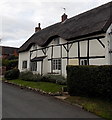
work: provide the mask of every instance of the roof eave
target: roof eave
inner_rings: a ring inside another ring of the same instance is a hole
[[[102,29],[101,31],[98,31],[84,35],[79,36],[66,39],[68,40],[66,41],[76,40],[74,39],[79,39],[80,42],[80,39],[88,37],[91,37],[92,35],[92,37],[96,35],[99,35],[107,32]]]

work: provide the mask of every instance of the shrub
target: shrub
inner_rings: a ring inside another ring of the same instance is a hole
[[[52,75],[46,74],[48,75],[44,75],[42,79],[43,82],[47,82],[56,83],[61,85],[65,85],[66,84],[66,80],[63,76],[59,75]]]
[[[109,99],[112,99],[112,66],[67,66],[67,82],[68,90],[70,95],[81,96],[97,97]]]
[[[40,74],[34,74],[30,71],[23,71],[25,72],[21,72],[20,75],[20,79],[24,80],[25,81],[32,81],[36,82],[41,81],[42,77]]]
[[[56,83],[60,85],[66,85],[67,83],[66,79],[65,78],[63,79],[57,79]]]
[[[9,80],[13,79],[17,79],[18,78],[20,73],[19,70],[20,69],[11,69],[13,70],[6,71],[4,76],[5,78],[5,79]]]

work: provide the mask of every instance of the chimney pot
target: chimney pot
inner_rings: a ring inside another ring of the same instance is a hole
[[[38,23],[38,27],[40,28],[40,23]]]
[[[40,23],[38,23],[38,27],[35,27],[35,32],[37,32],[41,30]]]
[[[67,15],[65,13],[60,17],[62,18],[61,22],[63,22],[67,19]]]

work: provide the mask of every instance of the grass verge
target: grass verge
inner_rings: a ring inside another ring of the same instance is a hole
[[[99,116],[108,120],[112,120],[112,102],[100,100],[101,99],[97,99],[93,98],[95,99],[91,98],[81,97],[75,96],[71,96],[69,97],[65,100],[73,104],[78,104],[82,106],[85,110],[92,112]]]
[[[30,82],[32,81],[28,82],[30,81],[25,81],[18,79],[14,80],[9,80],[9,81],[20,85],[29,87],[33,88],[37,88],[43,91],[48,92],[55,93],[63,91],[62,90],[62,86],[64,85],[59,85],[54,83],[42,82]]]

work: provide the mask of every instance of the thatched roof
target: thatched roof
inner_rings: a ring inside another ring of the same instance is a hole
[[[49,44],[54,37],[58,36],[68,41],[78,39],[76,38],[81,38],[87,36],[94,35],[102,33],[105,33],[112,22],[112,2],[110,2],[108,3],[103,5],[88,11],[78,15],[66,20],[67,21],[57,23],[41,30],[40,31],[35,33],[20,47],[19,52],[28,51],[32,44],[38,44],[40,46],[45,46]]]

